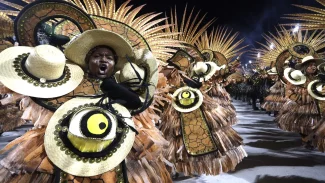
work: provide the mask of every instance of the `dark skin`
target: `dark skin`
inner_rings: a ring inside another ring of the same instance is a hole
[[[110,98],[114,100],[122,100],[121,104],[130,109],[136,109],[141,108],[142,104],[137,94],[132,91],[127,87],[117,83],[111,76],[114,74],[114,69],[116,61],[114,56],[114,52],[110,49],[106,47],[96,47],[95,50],[91,50],[90,55],[88,61],[89,73],[92,77],[102,79],[103,81],[100,87],[103,92]]]
[[[315,62],[310,62],[312,63],[309,63],[307,68],[306,69],[306,73],[310,75],[312,75],[316,73],[317,69]]]
[[[114,69],[116,60],[114,58],[114,54],[112,50],[108,48],[104,47],[99,47],[91,54],[88,61],[89,61],[88,65],[89,69],[89,73],[94,77],[102,79],[112,76],[114,73]]]

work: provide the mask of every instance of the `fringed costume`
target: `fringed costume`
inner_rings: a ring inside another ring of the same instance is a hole
[[[278,116],[275,120],[279,125],[281,129],[288,131],[300,133],[306,135],[310,134],[315,127],[319,124],[320,120],[320,115],[317,106],[316,100],[311,97],[307,92],[306,87],[302,86],[296,86],[289,83],[286,88],[286,96],[287,100],[280,111]],[[308,82],[304,85],[307,86]]]
[[[62,97],[51,99],[46,99],[31,98],[27,96],[10,95],[10,105],[14,105],[13,109],[20,112],[15,116],[8,116],[9,119],[15,118],[34,123],[34,128],[18,138],[9,143],[1,152],[12,151],[1,161],[0,178],[0,182],[18,182],[25,183],[29,182],[38,183],[58,181],[63,182],[67,181],[78,183],[98,180],[104,182],[123,182],[127,180],[129,183],[142,182],[163,183],[172,182],[171,178],[165,163],[168,163],[162,155],[162,150],[168,147],[168,141],[166,141],[162,134],[154,125],[160,121],[161,108],[157,107],[165,102],[165,95],[161,95],[153,99],[152,104],[147,109],[140,113],[132,116],[135,129],[138,133],[135,137],[133,145],[125,160],[125,164],[122,163],[109,171],[95,176],[75,176],[60,170],[51,162],[45,149],[44,138],[49,122],[58,107],[64,105],[76,96],[87,96],[100,95],[103,93],[99,88],[101,83],[96,80],[90,80],[86,77],[74,91]],[[169,24],[157,27],[156,24],[166,19],[155,19],[159,14],[149,14],[138,16],[141,6],[132,10],[128,0],[120,6],[122,7],[116,9],[115,1],[111,1],[98,4],[94,1],[85,1],[84,4],[79,1],[59,2],[43,2],[33,2],[34,7],[41,8],[45,11],[50,11],[52,6],[58,7],[60,11],[64,12],[73,19],[80,20],[76,17],[83,17],[85,21],[89,21],[87,25],[77,21],[78,27],[71,22],[63,20],[63,24],[54,28],[55,34],[60,36],[67,40],[71,39],[73,44],[74,36],[90,29],[98,28],[117,33],[136,49],[151,49],[156,58],[162,61],[171,56],[177,47],[181,47],[180,42],[169,37],[180,33],[161,33],[161,30],[169,27]],[[42,43],[54,44],[49,37],[44,36],[39,40],[21,39],[29,36],[28,32],[18,36],[21,45],[35,46]],[[35,10],[28,9],[21,14],[18,14],[22,7],[20,6],[13,6],[19,11],[16,11],[18,24],[21,19],[34,15],[31,13],[25,13],[30,11],[35,13]],[[160,85],[164,86],[164,77],[160,77],[157,94],[166,92],[164,87],[160,88]],[[6,121],[11,129],[18,126],[11,121]],[[45,25],[45,30],[40,30],[42,34],[49,36]],[[61,49],[65,49],[67,45],[54,45]],[[18,109],[16,106],[16,101],[21,99]],[[36,23],[31,21],[26,23],[32,26]],[[0,93],[7,94],[12,91],[2,91]],[[147,87],[156,87],[151,82]],[[11,109],[8,104],[4,106],[7,110]],[[13,27],[13,21],[8,20],[9,24]],[[142,63],[141,67],[145,68],[149,66]],[[44,19],[36,13],[39,20]],[[56,9],[52,9],[55,17]],[[2,101],[7,98],[1,97]],[[102,159],[95,159],[96,162]],[[60,151],[64,150],[62,146]],[[166,48],[171,46],[174,48]],[[4,112],[9,115],[10,113]]]
[[[164,155],[166,159],[174,163],[178,172],[182,172],[186,175],[204,174],[217,175],[223,172],[227,172],[234,169],[239,162],[247,155],[242,146],[242,138],[234,131],[230,125],[225,119],[226,114],[221,106],[217,102],[207,95],[203,93],[203,103],[196,110],[189,112],[179,112],[172,103],[170,100],[164,112],[162,119],[161,129],[170,144],[164,151]],[[174,70],[174,74],[168,80],[178,81],[178,83],[173,83],[174,90],[181,87],[183,82],[181,76]]]
[[[263,108],[267,111],[269,112],[273,112],[280,111],[282,107],[286,101],[285,97],[284,99],[284,94],[285,90],[284,85],[281,81],[277,81],[269,90],[270,90],[270,94],[264,99],[264,103],[260,106]]]
[[[209,34],[206,31],[195,44],[204,56],[205,61],[211,61],[216,63],[216,64],[223,69],[215,73],[215,77],[211,81],[211,88],[208,93],[211,97],[223,107],[225,108],[227,114],[226,118],[229,122],[229,124],[233,125],[237,123],[237,119],[235,109],[231,102],[231,99],[229,94],[225,88],[229,83],[228,82],[224,82],[229,73],[230,67],[230,60],[235,57],[241,54],[242,50],[247,46],[240,46],[244,39],[242,39],[235,41],[239,34],[238,32],[234,33],[230,31],[225,27],[218,27]],[[239,58],[238,58],[233,62],[239,62]]]

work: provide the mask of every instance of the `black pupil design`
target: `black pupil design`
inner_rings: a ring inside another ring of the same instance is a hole
[[[104,122],[101,122],[99,125],[99,128],[102,129],[100,130],[105,129],[106,125]]]
[[[100,130],[104,130],[107,126],[107,128],[103,133],[99,134],[95,134],[90,132],[88,128],[87,129],[88,120],[91,116],[97,114],[101,114],[105,116],[107,118],[105,119],[110,119],[110,117],[106,114],[105,113],[100,111],[94,110],[89,112],[83,116],[80,122],[80,128],[82,133],[85,137],[92,138],[103,138],[107,136],[111,131],[112,125],[110,120],[109,120],[108,125],[108,126],[104,123],[106,122],[101,121],[96,125]]]

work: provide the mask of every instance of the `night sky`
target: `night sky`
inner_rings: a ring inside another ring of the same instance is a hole
[[[292,4],[296,4],[305,5],[322,8],[325,8],[314,0],[132,0],[129,4],[138,5],[147,4],[140,13],[155,12],[163,12],[162,18],[166,12],[168,16],[171,8],[177,7],[178,15],[182,14],[187,3],[189,9],[195,7],[196,11],[201,10],[201,15],[207,12],[206,22],[214,18],[218,18],[212,26],[224,25],[231,28],[235,31],[240,31],[240,38],[245,37],[245,44],[250,45],[250,48],[258,47],[257,42],[264,42],[262,35],[263,33],[274,32],[276,25],[283,23],[296,23],[293,21],[280,18],[283,16],[290,13],[303,13],[308,11],[292,6]],[[119,5],[126,0],[116,0],[117,5]],[[8,0],[12,2],[17,2],[21,0]],[[247,62],[246,56],[242,61]]]

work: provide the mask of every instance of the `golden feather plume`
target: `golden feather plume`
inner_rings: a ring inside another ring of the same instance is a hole
[[[270,65],[271,62],[275,62],[277,57],[284,51],[288,49],[289,46],[294,44],[295,43],[302,43],[308,45],[313,48],[316,52],[320,50],[325,47],[325,36],[324,31],[313,31],[311,32],[307,30],[301,30],[294,34],[292,32],[290,29],[287,29],[280,25],[280,29],[276,29],[276,34],[271,34],[273,33],[266,34],[263,36],[265,39],[266,43],[258,43],[262,46],[261,47],[260,49],[256,49],[254,54],[260,53],[260,57],[261,61],[263,61],[265,65]],[[272,47],[269,45],[273,45]]]
[[[85,12],[90,15],[95,15],[104,17],[112,19],[123,23],[133,28],[134,29],[145,38],[153,53],[159,60],[164,61],[171,57],[176,50],[173,48],[181,47],[180,41],[170,38],[176,34],[172,33],[164,32],[163,30],[171,26],[170,24],[158,25],[158,24],[163,22],[168,18],[156,18],[162,13],[148,13],[139,15],[140,10],[144,7],[144,5],[133,8],[133,6],[129,4],[130,0],[125,1],[122,5],[117,8],[115,0],[99,0],[99,4],[95,0],[65,0],[77,6]],[[0,0],[0,3],[2,3],[20,10],[24,7],[2,0]],[[34,0],[25,0],[26,4],[31,2]],[[9,11],[7,12],[3,12],[5,15],[9,15]],[[18,14],[16,11],[16,15]]]
[[[203,24],[203,22],[206,16],[206,14],[204,14],[200,19],[200,11],[196,13],[194,13],[194,9],[193,7],[188,16],[187,11],[187,6],[186,4],[182,17],[178,16],[176,10],[176,6],[175,9],[171,9],[170,16],[170,23],[166,18],[165,25],[171,25],[173,26],[166,27],[165,32],[173,33],[177,33],[172,36],[173,39],[182,41],[183,42],[194,46],[194,44],[199,38],[215,20],[214,18],[209,21],[205,24]],[[181,18],[181,23],[179,24],[178,22]],[[195,16],[192,15],[194,14]]]
[[[228,60],[230,60],[235,57],[245,52],[242,50],[248,46],[249,45],[241,46],[242,42],[243,43],[244,39],[236,40],[239,34],[238,32],[233,33],[231,29],[229,32],[228,28],[219,26],[215,29],[213,29],[209,35],[206,31],[195,44],[198,48],[199,50],[210,49],[210,50],[219,52],[224,55],[227,59]]]
[[[318,8],[309,6],[299,5],[294,4],[293,6],[294,6],[310,11],[310,13],[303,13],[291,14],[287,14],[285,15],[287,16],[282,18],[298,21],[300,21],[302,22],[298,24],[301,26],[301,29],[306,30],[306,29],[310,30],[325,29],[325,9]],[[315,0],[323,6],[325,6],[325,0]],[[282,24],[285,25],[293,26],[297,23],[291,23],[289,24]]]

